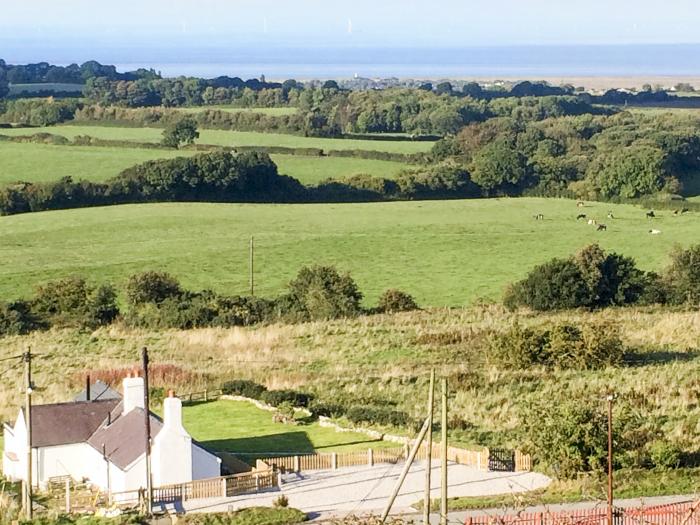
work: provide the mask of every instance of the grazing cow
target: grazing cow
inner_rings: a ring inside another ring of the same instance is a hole
[[[577,221],[580,220],[588,218],[586,214],[578,214],[576,218]]]
[[[599,224],[597,227],[597,231],[605,231],[607,230],[607,226],[604,224]]]
[[[597,225],[597,221],[594,219],[589,219],[587,223],[589,224],[587,225]]]
[[[653,210],[646,213],[646,218],[649,219],[655,218],[656,216]]]
[[[614,219],[614,216],[612,211],[609,211],[607,215],[607,218],[610,219]]]
[[[689,212],[690,211],[689,208],[684,208],[682,209],[681,210],[681,214],[684,214]]]
[[[577,207],[584,207],[585,205],[586,204],[582,201],[578,201],[577,203]]]
[[[661,231],[656,229],[651,229],[650,231],[649,229],[649,234],[653,235],[657,235],[661,234]]]
[[[535,220],[544,220],[544,215],[540,213],[540,214],[535,215],[533,216]]]

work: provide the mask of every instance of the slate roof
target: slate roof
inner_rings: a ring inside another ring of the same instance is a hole
[[[118,392],[105,383],[99,380],[98,380],[90,386],[90,398],[92,401],[113,399],[120,400],[121,396]],[[74,397],[74,401],[87,401],[87,393],[85,389]]]
[[[32,425],[32,447],[43,447],[63,445],[86,442],[89,438],[109,416],[120,403],[118,400],[103,400],[105,401],[73,402],[33,406],[31,411]]]
[[[124,470],[145,453],[144,409],[140,408],[135,408],[127,414],[119,417],[108,426],[104,425],[97,429],[87,442],[100,453],[104,453],[111,463]],[[151,440],[156,437],[163,425],[160,419],[150,414]]]

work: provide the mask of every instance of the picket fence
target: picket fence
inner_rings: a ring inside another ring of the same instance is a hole
[[[465,525],[607,525],[607,511],[605,507],[569,511],[524,513],[500,516],[479,516],[469,517],[464,521]],[[618,508],[614,509],[613,518],[614,525],[700,525],[700,502],[689,502],[650,507],[641,507],[622,509]]]

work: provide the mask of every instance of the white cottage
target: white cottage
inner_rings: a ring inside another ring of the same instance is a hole
[[[79,481],[84,480],[106,491],[117,492],[137,490],[146,486],[144,403],[144,383],[142,377],[126,377],[123,382],[123,399],[91,399],[89,394],[74,402],[32,406],[32,431],[33,485],[44,488],[51,479],[69,477]],[[162,420],[150,412],[152,444],[152,475],[154,487],[182,483],[219,476],[221,460],[193,440],[182,425],[182,403],[171,394],[164,400],[164,416]],[[17,481],[26,479],[27,441],[26,416],[21,409],[14,425],[4,425],[4,437],[3,472],[9,479]]]

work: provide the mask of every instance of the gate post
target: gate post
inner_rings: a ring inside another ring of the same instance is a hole
[[[374,466],[373,449],[369,448],[368,451],[367,458],[368,456],[368,466],[370,467]]]
[[[337,453],[333,452],[331,456],[331,466],[332,470],[337,470],[338,467],[337,462]]]
[[[222,497],[225,498],[227,497],[227,479],[224,477],[222,477],[221,481],[222,481],[221,485],[222,493]]]
[[[301,471],[300,463],[300,459],[298,455],[295,455],[294,458],[294,469],[297,473]]]

